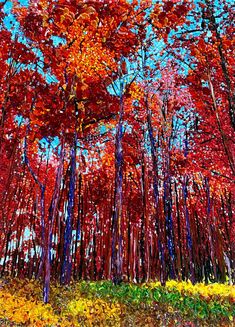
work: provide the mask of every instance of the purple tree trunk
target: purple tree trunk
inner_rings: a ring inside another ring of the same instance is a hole
[[[162,233],[161,226],[159,221],[158,212],[159,195],[158,184],[158,163],[157,152],[153,131],[151,116],[151,112],[149,108],[147,96],[146,96],[145,100],[145,104],[147,113],[147,126],[151,149],[151,153],[153,168],[153,189],[156,211],[156,221],[155,219],[156,230],[158,238],[158,243],[159,257],[161,264],[161,281],[162,285],[164,285],[166,280],[166,274],[165,253],[165,249],[164,242],[162,239]]]
[[[63,260],[62,266],[61,277],[61,283],[66,284],[70,282],[71,276],[72,260],[71,251],[72,229],[73,220],[74,204],[75,193],[76,165],[76,134],[75,136],[74,145],[71,150],[71,164],[70,171],[69,192],[68,197],[67,216],[64,237]]]
[[[115,181],[114,204],[114,210],[112,224],[112,252],[111,259],[112,279],[115,284],[119,284],[122,280],[122,263],[123,265],[122,256],[122,240],[121,229],[122,207],[122,200],[123,178],[123,151],[122,147],[123,129],[123,116],[124,112],[123,95],[123,84],[121,80],[120,85],[120,105],[119,120],[116,131],[115,156]]]
[[[60,190],[63,173],[64,151],[64,145],[62,142],[60,158],[60,163],[57,172],[56,181],[52,199],[49,210],[49,217],[48,222],[49,224],[48,229],[45,259],[45,273],[44,280],[43,295],[43,299],[44,303],[48,303],[49,299],[50,288],[51,266],[51,257],[52,239],[53,235],[52,234],[54,222],[58,205],[59,197]]]

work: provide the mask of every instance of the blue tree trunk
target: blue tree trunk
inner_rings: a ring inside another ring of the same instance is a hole
[[[72,231],[73,217],[74,207],[75,191],[76,169],[76,136],[75,134],[74,146],[72,147],[70,156],[71,156],[70,178],[69,185],[69,192],[68,197],[67,214],[64,238],[63,259],[61,275],[61,282],[62,284],[66,284],[70,282],[71,277],[72,259],[71,249]]]

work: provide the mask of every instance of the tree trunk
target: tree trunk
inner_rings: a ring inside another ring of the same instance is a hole
[[[122,242],[121,226],[122,220],[122,202],[123,180],[123,151],[122,147],[123,129],[123,117],[124,113],[123,92],[123,83],[124,82],[120,81],[120,107],[119,120],[116,131],[115,156],[115,175],[114,210],[112,224],[112,252],[111,259],[112,279],[115,284],[119,284],[122,280],[122,267],[123,263]]]

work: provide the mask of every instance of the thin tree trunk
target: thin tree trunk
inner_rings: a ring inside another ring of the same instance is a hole
[[[71,150],[71,159],[70,176],[69,189],[68,200],[67,213],[65,231],[64,237],[63,260],[62,266],[61,283],[65,284],[69,283],[71,278],[72,258],[70,251],[71,251],[72,230],[73,222],[74,203],[75,195],[75,189],[76,161],[76,136],[75,134],[74,140],[74,144]]]
[[[163,231],[160,223],[158,214],[159,200],[158,179],[158,164],[157,151],[154,137],[153,132],[152,121],[151,116],[151,112],[148,103],[147,95],[145,98],[145,104],[147,115],[147,124],[149,139],[150,139],[151,153],[153,168],[153,190],[155,203],[156,217],[155,223],[158,240],[158,253],[161,264],[161,273],[160,277],[162,285],[164,285],[166,281],[166,273],[165,252],[165,247],[163,237]]]
[[[43,295],[43,299],[44,303],[48,303],[49,299],[50,286],[51,270],[51,250],[52,244],[53,230],[54,222],[58,205],[60,188],[61,186],[62,177],[63,173],[64,151],[64,144],[62,141],[60,160],[59,166],[57,172],[56,181],[52,199],[51,204],[49,210],[48,225],[46,246],[45,255],[45,274],[44,278]]]
[[[121,221],[122,223],[122,209],[123,175],[123,151],[122,147],[123,129],[124,101],[123,103],[123,82],[121,79],[120,84],[120,108],[119,119],[116,131],[115,154],[115,175],[114,210],[112,224],[112,253],[111,257],[112,277],[114,283],[119,284],[122,280],[123,259],[122,246]]]

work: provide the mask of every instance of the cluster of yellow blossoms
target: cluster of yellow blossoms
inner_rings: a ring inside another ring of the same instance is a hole
[[[21,326],[21,324],[25,326],[40,327],[58,326],[62,327],[81,326],[95,326],[101,322],[103,323],[103,326],[120,326],[120,319],[122,310],[121,305],[115,302],[109,302],[99,299],[82,298],[80,294],[76,289],[75,294],[71,294],[71,290],[64,290],[62,298],[64,297],[64,303],[55,303],[59,298],[57,293],[61,291],[60,287],[53,286],[51,296],[52,304],[45,304],[39,299],[40,297],[39,293],[40,289],[39,284],[35,281],[25,285],[19,281],[19,290],[13,282],[11,290],[8,285],[0,290],[0,326],[7,325],[8,322]]]
[[[235,302],[235,287],[233,286],[219,283],[207,284],[202,283],[198,283],[194,285],[189,281],[187,282],[183,281],[181,282],[173,280],[166,282],[166,286],[165,286],[169,291],[173,291],[175,290],[179,292],[183,295],[199,296],[205,299],[225,299],[225,298],[229,299],[233,302]],[[148,287],[153,288],[157,288],[161,286],[160,282],[152,282],[154,283],[149,283],[145,285]]]
[[[29,326],[33,326],[37,327],[42,326],[49,326],[58,325],[63,320],[53,314],[53,310],[50,305],[46,305],[41,302],[27,300],[25,297],[18,297],[2,291],[0,291],[0,319],[13,322],[17,324],[25,324]]]

